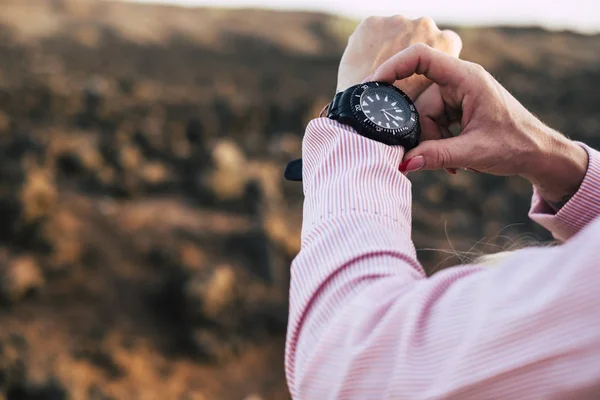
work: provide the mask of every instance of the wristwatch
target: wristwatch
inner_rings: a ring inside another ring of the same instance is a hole
[[[359,134],[367,138],[392,146],[402,146],[407,150],[414,148],[419,143],[420,131],[419,118],[418,113],[411,99],[402,91],[396,87],[384,82],[369,82],[351,87],[344,91],[337,93],[330,104],[322,113],[326,110],[326,117],[352,127]],[[302,160],[298,159],[288,163],[284,175],[287,180],[302,181]]]

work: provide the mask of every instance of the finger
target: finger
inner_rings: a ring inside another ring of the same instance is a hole
[[[407,153],[404,158],[405,162],[417,157],[421,156],[425,159],[420,168],[423,170],[449,169],[469,167],[472,162],[475,155],[474,147],[470,140],[467,136],[459,136],[446,139],[425,141],[419,144],[418,146]]]
[[[430,80],[426,80],[432,83],[418,98],[413,99],[416,108],[420,115],[426,115],[434,117],[445,113],[445,105],[440,93],[439,86],[434,84]],[[417,74],[412,76],[418,76]]]
[[[439,122],[435,122],[436,126],[439,130],[439,137],[435,137],[438,139],[443,139],[452,138],[453,136],[452,132],[446,127],[442,125],[441,126]],[[446,172],[450,175],[454,175],[458,172],[456,168],[445,168]],[[421,139],[424,140],[428,140],[426,139]],[[423,133],[422,136],[423,138]]]
[[[431,140],[438,140],[443,138],[443,134],[437,122],[433,119],[427,116],[424,116],[420,118],[421,133],[420,134],[420,142]]]
[[[402,80],[400,80],[395,82],[394,85],[403,91],[414,101],[420,98],[427,89],[432,86],[433,82],[419,75],[414,75]]]
[[[444,126],[445,106],[437,85],[432,85],[418,98],[415,101],[415,107],[416,107],[420,117],[421,133],[421,141],[439,139],[443,138],[443,132],[441,132],[440,127]]]
[[[454,137],[454,136],[450,130],[448,129],[446,125],[440,125],[440,128],[442,139],[446,139]],[[446,172],[450,175],[456,175],[457,171],[457,168],[445,168]],[[438,123],[439,125],[439,120]]]
[[[439,91],[439,86],[435,85],[432,85],[418,98],[414,102],[416,108],[422,121],[421,128],[426,138],[430,130],[428,126],[429,121],[424,121],[425,119],[429,119],[441,125],[441,118],[445,116],[445,107],[444,102]],[[442,137],[435,136],[433,138],[440,138]],[[436,129],[433,133],[438,133]]]
[[[374,80],[391,83],[408,77],[414,74],[419,74],[424,75],[435,83],[441,86],[458,86],[465,77],[467,73],[467,63],[463,61],[432,48],[424,44],[416,44],[398,53],[381,65],[374,74]]]

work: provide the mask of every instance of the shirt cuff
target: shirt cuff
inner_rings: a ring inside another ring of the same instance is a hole
[[[557,212],[538,194],[535,188],[532,200],[532,204],[529,215],[532,220],[549,230],[557,240],[565,241],[587,225],[598,216],[600,215],[600,153],[593,149],[582,143],[578,143],[588,152],[588,169],[579,189],[571,199]]]
[[[367,214],[381,216],[398,222],[409,230],[411,218],[411,183],[398,169],[404,154],[404,149],[400,146],[391,146],[363,137],[350,127],[326,118],[320,118],[309,122],[303,142],[303,184],[305,197],[304,208],[303,231],[310,229],[315,225],[329,219],[350,214]]]

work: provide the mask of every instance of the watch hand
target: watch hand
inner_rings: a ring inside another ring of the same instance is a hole
[[[403,120],[403,118],[402,117],[398,117],[391,114],[384,110],[382,110],[384,113],[384,115],[388,115],[388,113],[390,117],[391,116],[394,120],[399,121],[399,120]]]
[[[387,120],[390,121],[390,119],[385,111],[382,110],[383,113]]]
[[[382,111],[387,118],[388,114],[389,116],[396,120],[399,120],[400,118],[395,116],[384,110],[382,110]]]

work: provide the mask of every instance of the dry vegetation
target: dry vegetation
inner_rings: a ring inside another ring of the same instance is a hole
[[[336,65],[353,22],[319,14],[179,8],[81,0],[0,0],[0,305],[0,399],[288,399],[283,372],[283,345],[286,325],[289,264],[299,247],[302,193],[299,185],[281,181],[284,162],[299,155],[303,127],[333,92]],[[599,147],[600,37],[548,32],[537,29],[459,29],[465,43],[464,57],[484,64],[527,105],[551,125],[576,138]],[[484,251],[529,234],[541,240],[549,237],[525,219],[531,188],[519,179],[494,178],[464,172],[452,177],[441,173],[415,174],[414,237],[418,248],[442,249],[418,252],[429,271],[461,261],[456,257],[447,258],[448,236],[457,250],[466,251],[479,240],[497,237]]]

